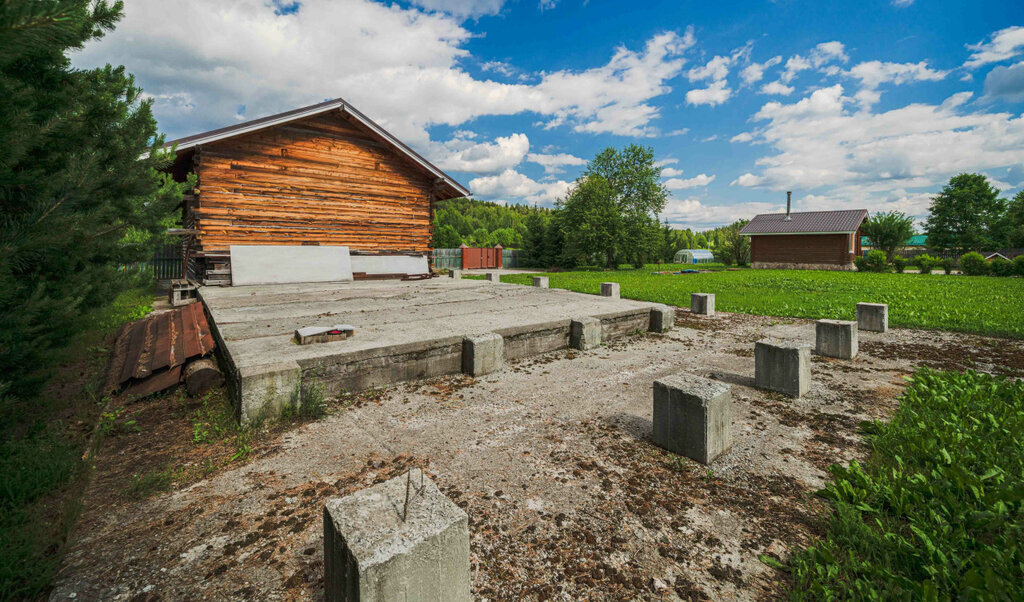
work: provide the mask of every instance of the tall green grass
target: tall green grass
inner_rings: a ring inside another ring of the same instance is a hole
[[[835,480],[821,493],[836,505],[824,542],[792,557],[794,600],[860,599],[935,600],[1024,600],[1024,384],[980,373],[953,373],[920,369],[904,393],[898,410],[888,423],[873,422],[867,430],[872,453],[863,465],[853,462],[846,468],[834,465],[831,470]]]
[[[797,318],[854,320],[857,302],[888,303],[890,325],[904,327],[948,330],[1024,339],[1024,278],[973,277],[941,274],[925,275],[787,270],[747,270],[710,273],[658,275],[650,273],[658,266],[650,265],[641,270],[549,273],[550,286],[598,295],[601,282],[619,282],[623,297],[687,307],[691,292],[716,293],[716,308],[722,311]],[[522,284],[530,284],[530,274],[504,274],[501,281]]]

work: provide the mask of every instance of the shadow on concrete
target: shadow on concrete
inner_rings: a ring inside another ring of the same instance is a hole
[[[652,436],[653,424],[651,420],[646,417],[620,412],[607,417],[603,419],[605,423],[622,431],[632,436],[637,439],[651,441]]]
[[[755,381],[754,377],[727,372],[714,371],[707,373],[706,377],[711,379],[730,384],[753,388],[755,387]]]

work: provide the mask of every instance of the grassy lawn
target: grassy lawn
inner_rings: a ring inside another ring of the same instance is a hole
[[[1024,339],[1024,279],[933,274],[887,274],[786,270],[747,270],[692,274],[652,274],[658,265],[648,265],[644,269],[600,272],[567,272],[543,274],[550,278],[550,286],[598,295],[601,282],[619,282],[622,297],[688,307],[690,292],[716,293],[716,308],[722,311],[785,317],[854,320],[857,302],[888,303],[891,326],[959,331]],[[531,284],[530,274],[504,274],[501,282]],[[690,267],[662,265],[662,270]]]
[[[823,542],[791,558],[794,600],[863,599],[929,600],[1019,600],[1024,598],[1024,423],[1024,384],[980,373],[937,372],[924,368],[914,375],[891,422],[875,422],[865,426],[872,453],[863,465],[853,462],[848,468],[832,466],[833,481],[821,493],[836,506]]]

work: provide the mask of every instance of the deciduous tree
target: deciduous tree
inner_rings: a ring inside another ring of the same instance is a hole
[[[900,212],[894,211],[890,212],[878,212],[863,223],[860,230],[871,242],[873,246],[886,254],[887,261],[892,262],[895,252],[901,247],[905,246],[908,239],[914,235],[913,219]]]
[[[937,196],[933,198],[926,227],[929,248],[955,250],[959,255],[972,250],[988,249],[1000,246],[998,231],[1005,214],[1005,201],[999,198],[999,190],[991,186],[985,175],[964,173],[953,177]]]

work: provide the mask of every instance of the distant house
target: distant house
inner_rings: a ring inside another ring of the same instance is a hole
[[[908,250],[922,250],[926,248],[927,240],[927,235],[923,234],[920,234],[909,237],[903,247]],[[861,245],[864,251],[873,250],[875,247],[868,237],[862,235],[861,240]]]
[[[268,246],[266,252],[286,262],[288,248],[308,246],[348,246],[353,276],[428,272],[432,240],[432,206],[436,201],[470,195],[468,190],[342,99],[337,99],[170,141],[165,147],[176,147],[176,158],[169,170],[179,182],[193,172],[199,180],[192,194],[187,196],[182,216],[187,238],[184,245],[190,278],[207,284],[232,283],[231,250],[232,246]]]
[[[854,210],[799,212],[757,215],[739,232],[750,237],[752,268],[844,270],[854,270],[853,259],[861,253],[860,227],[868,215],[867,209]]]

